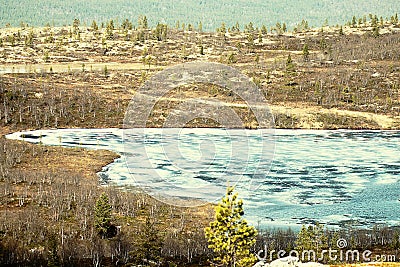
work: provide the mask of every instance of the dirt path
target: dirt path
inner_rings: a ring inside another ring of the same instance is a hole
[[[400,116],[394,117],[388,115],[365,112],[345,110],[334,108],[329,109],[316,106],[305,106],[303,107],[299,106],[277,105],[268,105],[263,104],[257,105],[254,108],[265,109],[267,113],[269,110],[276,117],[282,115],[294,120],[293,128],[308,129],[324,129],[328,128],[326,122],[323,118],[329,117],[334,118],[348,118],[351,120],[362,123],[368,123],[376,124],[381,130],[392,130],[400,128]],[[243,103],[234,103],[224,102],[219,99],[207,98],[192,96],[191,101],[212,106],[225,106],[235,108],[248,108],[248,105]],[[148,95],[140,94],[142,95],[151,98],[154,103],[161,100],[171,102],[182,102],[183,99],[174,97],[162,97],[158,99]],[[343,125],[338,124],[338,128],[343,128]],[[281,128],[279,124],[276,127]],[[360,127],[363,125],[354,125]]]
[[[308,107],[293,107],[274,105],[269,105],[273,113],[285,114],[291,117],[297,117],[298,121],[300,121],[300,125],[296,125],[300,128],[309,129],[324,129],[324,123],[318,119],[318,115],[322,115],[334,117],[346,117],[357,118],[363,120],[367,120],[375,122],[382,129],[398,129],[400,126],[400,116],[392,117],[387,115],[364,112],[344,110],[340,110],[335,108],[329,109],[314,106]]]
[[[149,65],[145,65],[141,63],[128,63],[106,62],[66,62],[64,63],[55,63],[33,64],[12,64],[0,65],[0,74],[25,73],[39,73],[46,72],[61,73],[83,71],[83,70],[90,71],[103,72],[106,66],[108,71],[115,70],[149,70]],[[150,69],[159,69],[160,67],[152,65],[151,64]]]

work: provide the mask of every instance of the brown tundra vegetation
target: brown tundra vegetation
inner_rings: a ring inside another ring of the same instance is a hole
[[[101,28],[85,27],[75,23],[70,27],[20,28],[0,28],[0,123],[2,135],[24,129],[122,127],[125,109],[136,90],[156,71],[180,63],[196,61],[210,61],[231,65],[250,77],[260,87],[274,115],[276,128],[337,129],[400,129],[400,24],[391,22],[379,23],[375,21],[359,25],[313,29],[304,28],[289,32],[278,27],[258,30],[247,24],[245,31],[234,28],[222,28],[214,33],[171,28],[161,24],[154,28],[133,28],[127,24],[116,27]],[[194,266],[207,265],[212,253],[207,246],[203,230],[213,215],[211,205],[204,205],[197,208],[178,208],[161,203],[134,188],[127,190],[101,186],[96,172],[119,156],[107,151],[90,151],[78,148],[49,147],[8,140],[2,136],[0,140],[0,265],[71,266],[120,266],[138,264],[172,266]],[[157,104],[148,122],[149,127],[161,127],[171,108],[173,102],[194,96],[217,99],[233,104],[242,102],[224,90],[215,86],[195,84],[171,91],[167,98]],[[387,251],[397,255],[400,244],[398,230],[378,227],[369,231],[346,232],[353,248],[371,248],[376,253]],[[272,244],[277,250],[295,247],[296,234],[292,230],[260,231],[255,251],[263,247],[265,243]],[[95,226],[95,205],[103,191],[107,194],[111,211],[111,221],[107,233],[100,236]],[[254,116],[246,116],[247,109],[235,106],[235,110],[249,127],[253,124]],[[218,126],[212,122],[194,121],[192,127]],[[327,231],[328,240],[334,240],[335,233]]]

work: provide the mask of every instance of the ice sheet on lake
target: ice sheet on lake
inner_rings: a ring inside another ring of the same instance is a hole
[[[107,167],[101,177],[108,182],[122,186],[139,186],[152,194],[185,198],[195,198],[207,201],[215,201],[220,199],[224,192],[227,184],[236,185],[241,197],[245,199],[248,218],[265,226],[279,224],[283,225],[298,224],[316,220],[333,225],[353,224],[359,226],[366,226],[377,221],[391,223],[400,221],[400,131],[324,131],[278,130],[266,132],[243,130],[207,129],[142,129],[125,131],[120,129],[61,129],[32,131],[10,134],[9,138],[50,145],[76,146],[94,149],[109,149],[121,154],[121,158]]]

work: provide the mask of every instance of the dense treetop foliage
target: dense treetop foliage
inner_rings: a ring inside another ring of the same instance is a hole
[[[253,226],[249,225],[246,220],[241,217],[244,215],[243,205],[243,201],[238,198],[238,194],[234,192],[234,187],[228,187],[227,192],[225,196],[215,209],[215,220],[210,223],[209,227],[205,228],[205,234],[209,244],[209,248],[213,249],[215,254],[214,263],[218,266],[230,267],[233,266],[252,266],[257,258],[250,251],[256,242],[257,231]]]

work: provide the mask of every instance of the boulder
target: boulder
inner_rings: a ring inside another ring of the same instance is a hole
[[[297,257],[289,256],[287,257],[285,257],[277,259],[268,264],[261,261],[252,266],[254,267],[294,267],[298,266],[299,260]]]
[[[316,262],[308,262],[304,263],[300,262],[298,258],[291,256],[287,256],[289,257],[280,258],[275,260],[270,263],[265,263],[261,261],[252,266],[255,267],[323,267],[324,265],[320,263]]]

